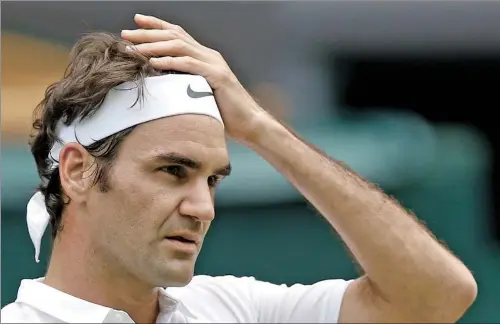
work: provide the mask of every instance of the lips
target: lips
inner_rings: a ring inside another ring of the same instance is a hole
[[[197,255],[199,247],[201,244],[201,236],[190,233],[181,234],[177,234],[166,236],[164,241],[167,245],[171,251],[175,251],[183,253],[188,255],[193,256]]]
[[[168,236],[167,239],[179,241],[185,243],[189,243],[196,244],[196,241],[186,238],[182,236]]]
[[[180,242],[183,243],[189,243],[198,245],[201,241],[201,236],[197,234],[190,232],[177,232],[179,233],[174,233],[165,237],[167,239]]]

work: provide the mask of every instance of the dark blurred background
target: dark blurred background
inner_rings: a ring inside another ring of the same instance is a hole
[[[473,270],[479,285],[479,298],[461,322],[500,322],[498,307],[500,300],[500,220],[498,202],[499,144],[493,114],[499,102],[497,88],[500,83],[500,1],[444,1],[226,2],[114,2],[23,2],[1,3],[2,43],[2,155],[1,306],[14,301],[21,278],[42,276],[47,265],[50,242],[47,234],[41,264],[35,264],[25,218],[26,205],[38,182],[35,166],[27,145],[33,110],[48,85],[62,76],[72,44],[85,32],[102,30],[117,33],[122,29],[134,29],[133,14],[138,13],[154,15],[182,26],[201,42],[222,52],[241,81],[265,108],[295,127],[306,138],[394,196],[410,209]],[[351,278],[356,276],[356,267],[329,226],[279,174],[253,152],[231,143],[230,150],[234,173],[220,188],[217,198],[217,215],[197,266],[197,273],[247,275],[277,283],[309,283],[331,277]]]

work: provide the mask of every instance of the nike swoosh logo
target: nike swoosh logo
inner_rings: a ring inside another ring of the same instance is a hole
[[[188,85],[187,90],[187,95],[190,97],[194,99],[201,98],[209,96],[213,96],[213,93],[211,92],[197,92],[193,90],[192,90],[190,85]]]

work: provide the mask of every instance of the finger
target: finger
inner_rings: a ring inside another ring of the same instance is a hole
[[[133,50],[134,49],[147,56],[188,56],[204,61],[211,61],[210,54],[202,49],[198,47],[178,39],[167,41],[163,41],[151,43],[144,43],[133,46]]]
[[[136,24],[143,28],[160,29],[165,30],[169,29],[169,27],[173,25],[169,23],[156,17],[139,14],[135,14],[134,16],[134,20]]]
[[[139,27],[149,29],[170,30],[174,30],[179,33],[183,33],[188,37],[193,39],[191,35],[190,35],[181,27],[177,25],[173,24],[152,16],[140,15],[142,14],[137,14],[134,16],[134,20]]]
[[[195,75],[199,75],[205,78],[212,88],[216,89],[224,79],[225,74],[225,70],[215,66],[188,56],[181,57],[172,57],[150,58],[150,64],[157,69],[167,71],[174,71],[183,72]]]
[[[171,29],[169,30],[163,30],[153,29],[149,30],[143,29],[136,29],[134,30],[122,30],[121,35],[122,38],[131,42],[136,43],[150,43],[180,39],[188,43],[195,45],[199,44],[191,38],[183,34]]]

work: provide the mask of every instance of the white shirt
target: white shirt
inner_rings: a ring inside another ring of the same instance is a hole
[[[160,312],[157,318],[157,323],[256,323],[315,322],[334,323],[338,321],[339,311],[343,296],[349,281],[339,280],[325,280],[312,285],[302,285],[298,284],[288,287],[284,285],[277,285],[256,280],[252,277],[222,276],[218,277],[196,276],[186,287],[162,289],[160,297]],[[1,323],[133,323],[132,319],[124,312],[88,302],[57,290],[42,283],[43,278],[33,280],[27,279],[21,282],[16,301],[5,306],[1,311]]]

